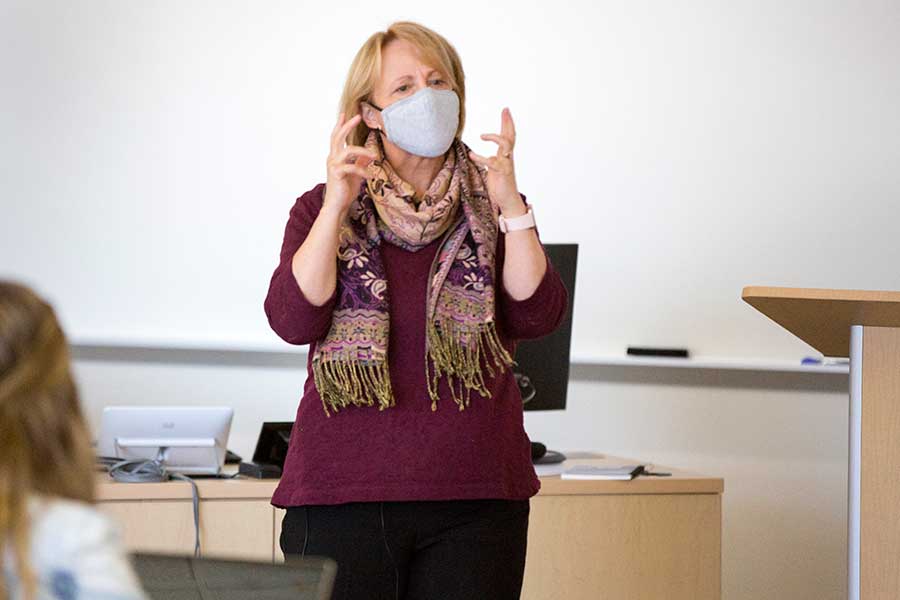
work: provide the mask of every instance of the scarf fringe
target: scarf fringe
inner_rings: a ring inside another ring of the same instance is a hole
[[[517,364],[500,341],[494,322],[480,323],[474,326],[460,324],[452,320],[440,322],[436,320],[427,322],[426,331],[428,346],[428,355],[425,362],[425,373],[429,394],[432,400],[432,411],[437,410],[438,391],[438,381],[442,374],[447,376],[452,396],[461,411],[470,405],[471,391],[474,389],[489,399],[492,395],[485,385],[483,373],[480,365],[481,357],[485,356],[487,369],[491,376],[495,376],[494,365],[499,369]],[[429,372],[429,357],[436,368],[433,373]]]
[[[395,405],[386,360],[363,362],[346,354],[324,354],[313,360],[313,368],[315,384],[322,400],[326,416],[330,417],[329,406],[335,412],[352,404],[358,406],[373,406],[377,403],[380,411]]]

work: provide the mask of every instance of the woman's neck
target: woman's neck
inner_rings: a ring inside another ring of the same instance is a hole
[[[425,194],[442,167],[445,159],[444,155],[433,157],[424,157],[411,154],[401,149],[382,136],[384,152],[386,158],[396,173],[404,180],[414,187],[417,199],[421,199]]]

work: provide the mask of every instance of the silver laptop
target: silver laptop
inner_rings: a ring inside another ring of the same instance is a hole
[[[217,559],[206,559],[138,553],[131,556],[133,566],[148,597],[155,600],[329,600],[332,596],[337,567],[335,560],[323,557],[288,555],[285,564],[278,564]]]

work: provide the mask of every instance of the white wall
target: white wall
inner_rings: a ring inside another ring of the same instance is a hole
[[[586,450],[628,456],[724,477],[723,518],[723,599],[728,600],[838,600],[846,597],[847,396],[846,376],[575,366],[566,411],[525,413],[528,435],[560,450]],[[246,458],[251,455],[262,420],[292,420],[305,378],[305,356],[292,357],[260,358],[250,354],[196,360],[191,354],[170,362],[171,354],[159,353],[148,361],[146,352],[137,352],[131,358],[145,361],[111,360],[106,350],[77,361],[77,373],[90,422],[96,428],[102,407],[111,404],[225,404],[236,408],[230,447]],[[223,367],[205,362],[231,363]]]
[[[0,70],[8,83],[0,97],[0,197],[4,203],[0,252],[0,272],[24,278],[55,299],[71,337],[81,342],[280,349],[259,308],[292,200],[321,180],[339,95],[350,61],[365,38],[394,19],[413,18],[438,29],[458,48],[467,74],[467,125],[462,138],[481,153],[496,148],[477,135],[498,129],[500,109],[508,104],[517,122],[517,183],[533,203],[545,242],[579,242],[582,267],[575,309],[573,356],[585,358],[622,353],[627,345],[687,346],[697,355],[800,358],[807,348],[763,322],[739,300],[743,285],[900,289],[896,258],[896,199],[900,194],[900,35],[900,5],[894,0],[789,0],[581,1],[455,0],[453,4],[415,0],[348,0],[340,2],[171,0],[122,2],[118,0],[3,0],[0,16]]]

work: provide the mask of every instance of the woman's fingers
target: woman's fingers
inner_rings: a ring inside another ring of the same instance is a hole
[[[362,164],[362,167],[373,161],[377,156],[375,152],[364,147],[349,145],[339,150],[333,159],[337,163],[357,163],[358,159],[363,158],[369,159]]]
[[[332,154],[337,154],[340,150],[346,141],[346,139],[353,127],[357,125],[361,118],[361,115],[357,114],[342,124],[340,122],[336,132],[332,135],[331,144],[331,148]]]
[[[486,157],[478,154],[470,150],[469,155],[472,159],[476,163],[490,169],[494,169],[496,157]]]
[[[470,158],[475,162],[482,165],[486,165],[489,159],[488,158],[478,154],[471,150],[470,149],[469,154]]]
[[[509,108],[504,108],[501,114],[501,135],[510,139],[514,143],[516,135],[515,126]]]
[[[362,118],[360,114],[356,114],[344,123],[339,131],[339,141],[344,142],[352,129],[357,125]]]
[[[513,148],[513,145],[511,140],[501,135],[493,134],[481,134],[481,139],[495,142],[499,145],[501,154],[505,155],[511,153]]]
[[[337,145],[337,139],[338,133],[343,125],[344,121],[345,113],[341,112],[338,117],[338,119],[331,133],[330,140],[331,153],[334,153],[335,149]]]
[[[356,174],[366,174],[365,167],[377,158],[377,155],[373,150],[360,146],[349,145],[339,150],[334,156],[330,157],[329,163],[332,169],[336,172],[344,172],[343,167],[348,166],[356,167],[361,170]]]
[[[504,108],[501,113],[501,130],[500,134],[482,134],[481,139],[492,141],[499,145],[499,154],[508,158],[507,155],[511,154],[515,143],[515,127],[509,108]]]
[[[331,133],[331,138],[334,138],[337,132],[340,128],[344,121],[344,114],[345,113],[341,112],[338,117],[337,121]]]
[[[352,163],[346,163],[336,168],[335,172],[340,175],[353,174],[365,179],[369,176],[365,168]]]
[[[485,167],[489,170],[509,175],[513,172],[512,163],[508,160],[504,160],[497,156],[486,157],[477,154],[473,151],[469,151],[470,158],[476,163]]]
[[[341,153],[347,153],[359,156],[369,156],[374,159],[377,156],[375,151],[363,146],[349,145],[341,149]]]

